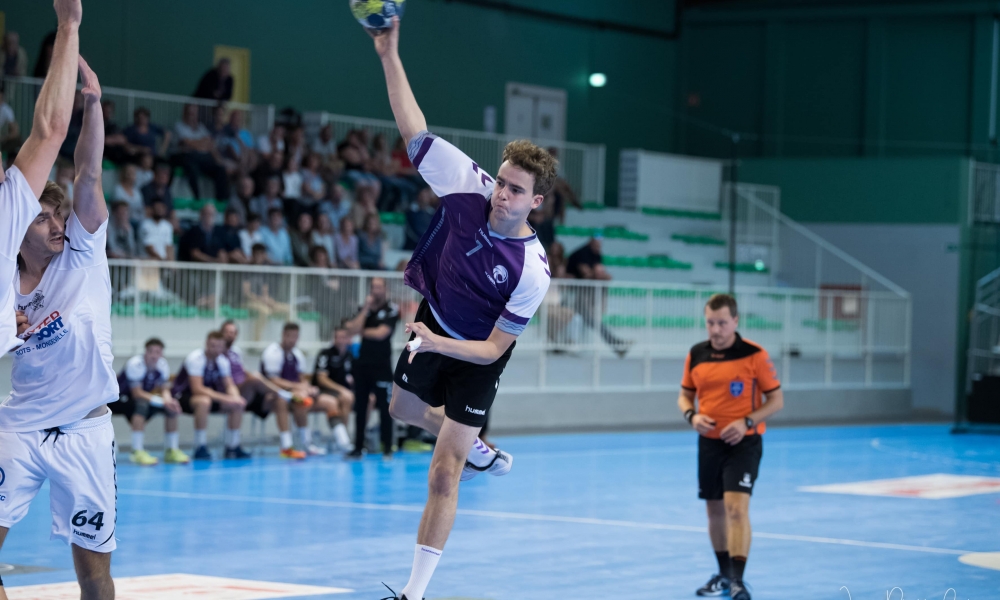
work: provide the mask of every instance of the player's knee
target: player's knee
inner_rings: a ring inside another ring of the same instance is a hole
[[[706,504],[707,513],[710,518],[724,518],[726,515],[726,507],[723,501],[719,500],[717,501],[707,501]]]
[[[351,392],[344,392],[341,397],[341,401],[347,408],[353,407],[355,400],[355,395]]]
[[[464,464],[449,460],[436,462],[430,468],[428,481],[430,494],[443,497],[450,497],[457,492],[461,474],[461,470]]]
[[[748,519],[748,508],[742,503],[735,503],[726,503],[725,508],[725,512],[727,520],[733,522],[740,522]]]

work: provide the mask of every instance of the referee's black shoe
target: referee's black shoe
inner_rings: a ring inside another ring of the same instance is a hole
[[[405,595],[401,597],[397,597],[395,591],[393,590],[387,585],[383,583],[383,584],[393,595],[380,600],[408,600]]]
[[[751,600],[751,596],[745,585],[742,581],[732,581],[730,588],[731,600]]]
[[[702,597],[716,597],[729,595],[731,584],[729,579],[717,573],[701,588],[696,591],[696,595]]]

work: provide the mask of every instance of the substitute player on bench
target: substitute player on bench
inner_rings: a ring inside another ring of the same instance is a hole
[[[711,541],[719,563],[719,573],[695,593],[699,596],[719,596],[731,594],[732,600],[750,600],[750,595],[743,583],[743,575],[751,543],[751,529],[748,510],[762,455],[762,435],[766,428],[764,421],[783,408],[783,397],[773,364],[764,348],[743,338],[736,332],[739,322],[737,303],[731,295],[718,294],[709,299],[704,311],[709,340],[695,345],[687,357],[678,404],[685,418],[699,434],[699,498],[706,500]]]
[[[523,332],[548,291],[550,279],[545,251],[527,222],[529,212],[540,205],[556,178],[556,161],[548,152],[526,141],[508,143],[495,181],[459,149],[426,131],[426,121],[414,97],[398,54],[399,22],[395,19],[391,28],[374,39],[385,73],[390,101],[400,133],[407,143],[409,157],[442,203],[406,268],[405,283],[424,296],[413,323],[406,326],[413,336],[395,369],[391,416],[439,435],[429,471],[429,495],[420,525],[410,579],[402,593],[402,599],[421,600],[436,567],[456,516],[459,479],[468,479],[483,471],[502,476],[512,469],[511,455],[488,448],[477,437],[495,398],[501,374],[512,353],[517,337]]]

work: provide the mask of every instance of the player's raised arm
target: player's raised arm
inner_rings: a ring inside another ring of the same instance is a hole
[[[18,154],[14,164],[23,174],[36,198],[40,197],[68,130],[76,87],[79,50],[79,28],[82,18],[81,0],[54,0],[54,6],[58,20],[58,27],[49,71],[41,89],[36,103],[31,133]]]
[[[381,60],[386,79],[390,102],[399,132],[408,145],[410,140],[419,133],[427,129],[426,120],[414,96],[398,53],[398,46],[400,22],[398,18],[393,18],[391,27],[379,33],[370,33],[374,39],[376,51]]]
[[[102,164],[104,148],[104,122],[101,101],[101,87],[96,75],[84,59],[79,57],[79,68],[83,84],[82,92],[85,100],[83,123],[79,139],[74,156],[76,172],[74,187],[74,210],[81,224],[87,232],[93,234],[109,218],[102,187]]]

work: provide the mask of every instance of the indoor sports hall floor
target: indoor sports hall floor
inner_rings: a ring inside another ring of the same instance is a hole
[[[755,536],[746,578],[758,599],[885,599],[892,588],[894,598],[1000,600],[1000,553],[1000,523],[1000,436],[950,435],[944,425],[809,428],[773,428],[766,436],[761,474],[751,507]],[[138,468],[119,460],[118,548],[113,567],[121,599],[134,600],[168,598],[319,598],[376,600],[385,596],[380,580],[399,590],[408,578],[416,529],[426,492],[427,455],[400,455],[388,464],[375,457],[353,464],[331,457],[292,464],[272,458],[181,467]],[[695,481],[695,439],[691,433],[632,433],[513,437],[496,439],[516,457],[513,473],[503,479],[482,476],[462,486],[458,521],[428,594],[429,599],[553,600],[558,599],[687,599],[715,570]],[[73,586],[40,585],[74,581],[70,553],[60,542],[49,542],[48,488],[37,499],[28,517],[11,532],[0,556],[2,563],[53,569],[25,574],[3,574],[11,600],[79,598]],[[917,479],[860,485],[846,490],[806,491],[801,488],[934,475]]]

